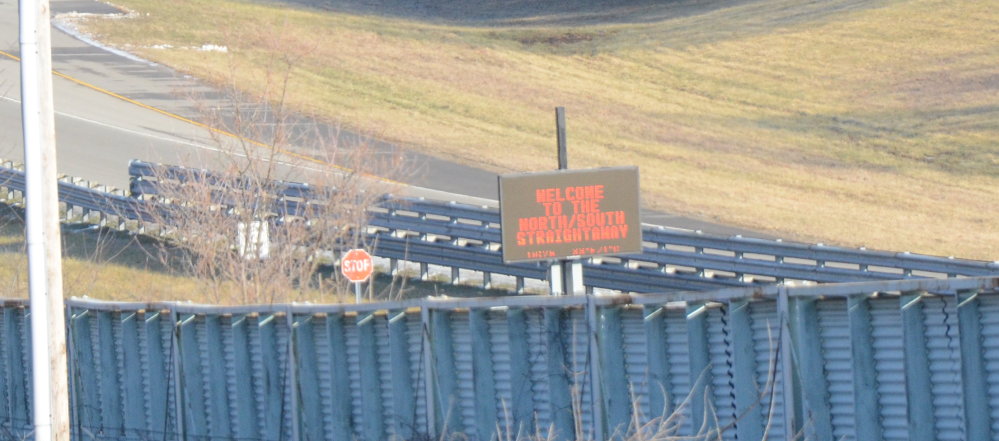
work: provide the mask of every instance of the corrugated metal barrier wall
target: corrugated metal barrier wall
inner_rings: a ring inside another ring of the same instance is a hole
[[[839,440],[987,440],[999,437],[999,277],[726,289],[712,292],[604,296],[435,299],[363,305],[295,305],[225,308],[175,303],[129,304],[72,299],[68,303],[72,432],[75,440],[255,440],[510,439],[533,436],[555,439],[607,439],[669,433],[730,440],[790,439]],[[7,301],[0,316],[0,439],[22,439],[30,434],[30,341],[26,301]]]

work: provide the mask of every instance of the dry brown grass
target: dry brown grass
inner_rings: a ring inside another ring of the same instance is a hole
[[[158,243],[148,238],[107,230],[89,229],[81,230],[84,225],[63,225],[63,289],[65,297],[85,297],[102,300],[147,302],[166,301],[187,301],[203,304],[220,304],[207,288],[205,281],[181,274],[174,268],[165,268],[156,254]],[[8,208],[0,206],[0,298],[26,298],[28,293],[27,256],[25,251],[23,225],[18,216],[11,215]],[[308,290],[294,300],[321,303],[352,302],[353,296],[348,290],[332,293],[328,290]],[[239,288],[230,282],[228,289],[235,291]]]
[[[158,270],[157,265],[136,246],[134,238],[106,234],[88,233],[69,233],[64,235],[64,252],[63,267],[64,293],[66,297],[85,297],[123,301],[154,301],[168,299],[203,301],[207,298],[198,291],[195,281],[189,278],[172,276]],[[28,292],[27,257],[24,248],[23,226],[19,221],[5,218],[0,232],[0,298],[25,298]]]
[[[472,17],[468,20],[409,19],[224,0],[117,1],[140,15],[130,20],[92,20],[85,27],[104,41],[206,78],[221,78],[234,60],[242,64],[240,83],[249,89],[261,85],[259,64],[280,57],[289,46],[309,49],[297,72],[289,102],[299,109],[317,111],[354,129],[397,143],[502,172],[551,169],[554,163],[551,108],[562,104],[568,111],[570,151],[573,167],[639,164],[645,206],[698,216],[801,240],[993,260],[999,258],[999,222],[987,208],[999,201],[999,49],[999,9],[978,1],[749,0],[741,2],[633,2],[603,11],[591,7],[567,16]],[[227,45],[228,55],[190,49],[204,44]],[[275,29],[283,36],[279,41],[259,39]]]

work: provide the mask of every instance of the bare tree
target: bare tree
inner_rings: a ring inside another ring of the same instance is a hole
[[[372,151],[368,143],[356,142],[343,146],[339,130],[323,125],[288,108],[287,94],[294,78],[295,66],[307,48],[294,46],[264,70],[260,89],[243,91],[235,81],[239,57],[230,56],[230,76],[216,84],[220,98],[199,97],[196,101],[216,150],[207,161],[215,164],[209,169],[156,167],[141,185],[156,187],[155,208],[149,210],[149,220],[163,228],[169,240],[156,244],[155,253],[166,265],[202,280],[210,300],[219,303],[266,303],[318,299],[346,286],[320,274],[323,266],[335,263],[334,250],[364,245],[368,208],[397,186],[393,181],[374,177],[398,177],[403,167],[398,153]]]

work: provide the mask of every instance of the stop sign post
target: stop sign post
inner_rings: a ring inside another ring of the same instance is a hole
[[[349,280],[355,284],[356,303],[361,303],[361,291],[360,284],[368,279],[371,275],[373,271],[373,265],[372,258],[368,252],[363,249],[352,249],[345,253],[341,259],[341,273]]]

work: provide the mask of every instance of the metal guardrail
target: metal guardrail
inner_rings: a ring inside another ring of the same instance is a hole
[[[356,305],[280,305],[223,307],[177,303],[120,303],[71,298],[67,303],[72,429],[74,440],[162,440],[463,439],[487,441],[534,434],[551,440],[609,440],[643,432],[641,439],[665,439],[666,435],[695,440],[873,440],[960,441],[997,439],[999,407],[999,340],[987,337],[999,334],[999,277],[904,280],[803,286],[786,285],[675,293],[561,297],[539,296],[417,300]],[[30,431],[30,351],[27,301],[17,300],[0,303],[0,439],[23,439]]]
[[[718,237],[693,231],[651,226],[643,226],[644,250],[642,254],[592,259],[584,263],[584,283],[588,290],[602,289],[626,292],[652,292],[674,290],[706,290],[728,287],[772,284],[785,281],[804,281],[824,283],[912,278],[974,277],[999,274],[999,263],[796,243],[739,237]],[[450,270],[452,284],[473,278],[480,280],[483,287],[506,286],[522,293],[526,280],[544,280],[548,277],[546,265],[536,263],[504,264],[501,259],[499,214],[495,209],[456,203],[407,198],[387,198],[370,209],[369,242],[374,244],[373,255],[390,260],[390,270],[396,273],[405,262],[419,264],[419,277],[430,277],[432,266]],[[83,182],[60,181],[60,198],[70,214],[75,209],[94,213],[103,223],[112,218],[118,228],[124,228],[124,220],[134,221],[139,225],[149,210],[165,210],[161,205],[144,199],[157,194],[156,175],[165,176],[156,164],[132,161],[129,168],[133,183],[131,197]],[[297,204],[308,203],[312,189],[307,184],[280,182],[274,195],[276,216],[298,215]],[[23,172],[8,164],[0,169],[0,184],[9,189],[23,191]],[[188,169],[170,166],[176,176],[192,177]],[[198,171],[194,176],[212,176],[210,172]],[[498,281],[494,276],[510,278],[511,282]]]
[[[900,253],[892,253],[738,237],[716,237],[686,230],[647,226],[643,230],[645,249],[642,254],[589,260],[585,265],[584,282],[588,289],[599,288],[621,291],[652,292],[667,289],[709,289],[726,286],[742,286],[795,280],[821,282],[836,282],[909,278],[975,276],[999,274],[999,262],[983,262]],[[375,250],[376,255],[421,263],[421,274],[426,274],[425,265],[430,264],[459,268],[449,257],[459,255],[466,268],[484,273],[483,284],[488,285],[492,273],[515,276],[518,290],[523,286],[522,278],[546,278],[545,269],[535,264],[503,265],[498,256],[501,239],[498,212],[494,209],[454,203],[445,203],[416,199],[387,199],[371,211],[370,225],[384,231],[375,234],[384,250]],[[192,176],[190,169],[132,160],[129,169],[135,188],[146,194],[156,194],[155,177]],[[310,198],[309,185],[280,182],[276,187],[294,189],[294,198],[304,202]],[[296,214],[293,203],[280,202],[279,214]],[[275,200],[286,201],[283,194],[277,194]],[[208,171],[200,171],[194,176],[207,175]]]

